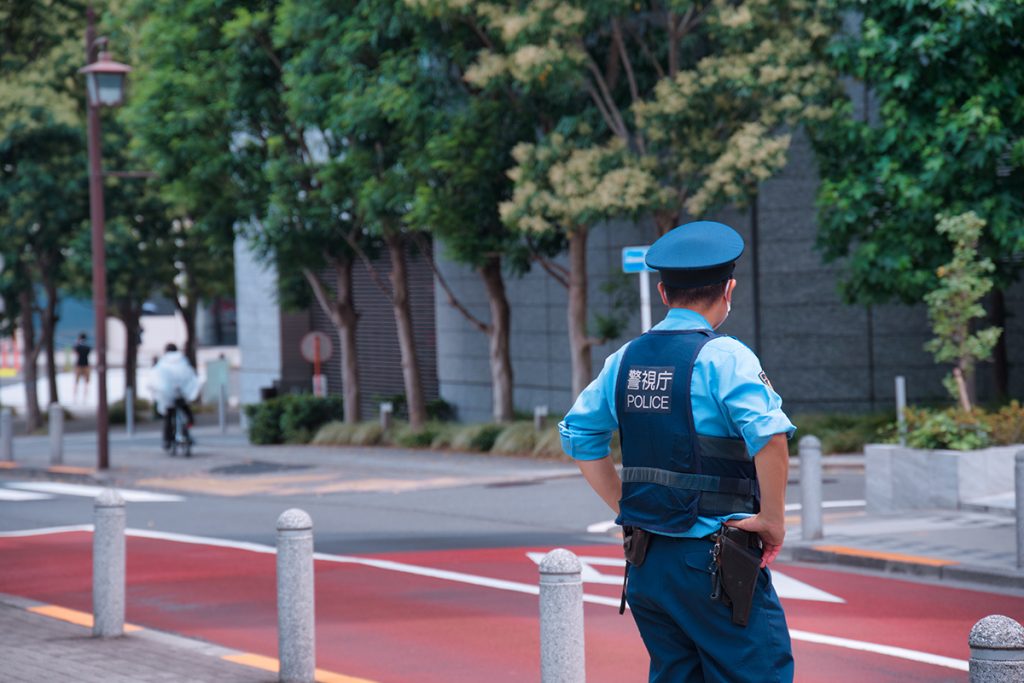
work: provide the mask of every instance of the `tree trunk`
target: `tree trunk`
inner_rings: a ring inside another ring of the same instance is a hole
[[[335,319],[340,345],[344,408],[344,419],[347,424],[359,423],[361,417],[360,410],[361,396],[357,344],[356,337],[358,321],[358,314],[354,304],[352,279],[353,275],[353,261],[349,258],[334,262],[336,279],[336,293],[334,305]]]
[[[1008,348],[1006,340],[1007,333],[1005,296],[1002,289],[994,289],[991,293],[991,297],[989,317],[992,325],[1002,328],[1002,333],[993,351],[992,367],[995,398],[1000,402],[1005,402],[1009,397],[1009,369]]]
[[[124,301],[118,307],[119,316],[126,328],[126,339],[124,363],[125,379],[125,389],[131,389],[134,397],[138,398],[137,385],[137,365],[139,326],[139,311],[130,301]]]
[[[584,390],[592,379],[591,348],[592,343],[587,333],[588,299],[588,285],[586,247],[588,234],[584,228],[569,233],[568,248],[570,267],[568,298],[568,329],[570,344],[572,376],[572,388],[574,399]]]
[[[493,417],[496,422],[511,422],[514,418],[513,391],[513,373],[510,355],[510,309],[502,277],[500,256],[492,256],[478,270],[484,282],[489,301],[491,322],[488,328],[489,344],[489,356],[492,384]]]
[[[49,397],[49,403],[59,403],[59,395],[57,383],[57,371],[55,331],[57,320],[56,308],[57,304],[57,287],[51,278],[46,278],[44,284],[47,300],[41,319],[42,336],[41,343],[45,348]]]
[[[411,309],[409,301],[408,282],[405,253],[405,241],[400,234],[388,234],[385,239],[391,262],[392,301],[401,355],[401,359],[410,427],[414,430],[421,430],[426,420],[426,411],[413,332]]]
[[[186,357],[194,368],[198,369],[196,358],[196,313],[198,305],[198,298],[190,293],[186,299],[186,304],[182,305],[180,301],[180,297],[176,294],[174,298],[176,309],[181,313],[186,327],[186,337],[183,351]]]
[[[23,341],[23,373],[26,401],[26,431],[31,434],[42,425],[41,414],[38,399],[37,382],[38,378],[37,365],[39,349],[36,345],[35,332],[33,318],[33,297],[30,291],[19,292],[22,337]]]

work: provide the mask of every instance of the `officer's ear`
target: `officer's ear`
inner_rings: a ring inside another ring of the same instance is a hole
[[[734,293],[737,282],[735,278],[731,278],[727,283],[724,293],[724,297],[727,303],[731,304],[731,300]]]
[[[670,306],[664,284],[663,282],[659,281],[657,284],[657,288],[663,303],[666,307],[670,307]]]

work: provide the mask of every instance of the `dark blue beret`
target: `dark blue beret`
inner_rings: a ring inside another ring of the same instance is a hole
[[[646,253],[646,263],[649,267],[659,271],[663,282],[667,286],[677,288],[694,288],[722,282],[732,277],[736,261],[744,251],[744,240],[734,229],[722,223],[711,221],[696,221],[676,227],[658,239]]]

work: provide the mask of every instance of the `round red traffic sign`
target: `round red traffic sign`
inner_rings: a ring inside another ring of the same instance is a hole
[[[300,350],[304,359],[311,363],[316,362],[317,348],[319,342],[319,361],[322,363],[327,361],[332,355],[332,348],[330,337],[323,332],[313,331],[303,336],[300,345]]]

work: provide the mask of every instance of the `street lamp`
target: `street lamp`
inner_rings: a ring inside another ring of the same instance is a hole
[[[86,31],[87,65],[79,70],[86,75],[88,100],[87,112],[89,173],[89,196],[90,200],[93,296],[97,358],[97,386],[98,390],[97,429],[98,470],[109,469],[109,424],[106,377],[106,328],[107,306],[104,228],[105,223],[101,155],[100,107],[116,107],[123,103],[125,78],[131,67],[112,60],[108,52],[102,51],[94,57],[94,48],[105,43],[105,39],[94,40],[94,15],[90,4],[87,11],[88,22]]]

